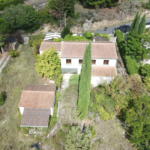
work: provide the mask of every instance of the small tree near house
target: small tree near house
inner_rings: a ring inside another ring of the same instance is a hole
[[[88,112],[89,103],[90,97],[91,81],[91,43],[88,43],[90,44],[86,46],[86,48],[83,59],[82,68],[80,77],[79,86],[79,94],[78,105],[79,117],[82,121],[85,118]]]
[[[59,56],[57,54],[56,50],[54,50],[54,47],[50,47],[50,48],[44,51],[42,55],[38,55],[37,57],[36,70],[37,71],[39,75],[43,76],[44,78],[48,77],[49,79],[53,79],[58,78],[61,74],[61,68]]]

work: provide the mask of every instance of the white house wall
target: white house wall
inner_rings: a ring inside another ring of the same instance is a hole
[[[19,107],[21,115],[22,114],[23,116],[24,108],[25,107]]]
[[[61,68],[70,68],[74,69],[77,68],[78,72],[79,75],[80,73],[82,64],[79,64],[79,60],[81,59],[78,58],[61,58]],[[112,66],[116,67],[116,64],[117,60],[115,59],[93,59],[91,60],[96,60],[96,64],[92,64],[92,66]],[[66,59],[71,59],[71,64],[66,64]],[[109,64],[108,65],[104,65],[103,62],[104,64],[104,60],[109,60]],[[83,60],[82,58],[81,60]]]

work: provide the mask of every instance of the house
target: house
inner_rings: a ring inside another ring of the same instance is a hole
[[[101,83],[105,81],[108,83],[112,80],[117,73],[116,69],[117,57],[116,48],[114,43],[108,41],[102,42],[92,42],[91,45],[92,65],[92,71],[91,84],[94,86],[96,86]],[[86,45],[90,42],[62,42],[61,49],[61,54],[60,56],[61,60],[61,64],[62,72],[65,74],[80,74],[82,65],[83,58],[86,47]]]
[[[54,111],[55,95],[56,85],[27,85],[27,86],[22,92],[21,96],[18,107],[19,105],[20,112],[22,115],[21,124],[20,122],[20,127],[48,127],[49,121],[49,117],[53,115]]]
[[[43,51],[51,47],[54,47],[55,51],[56,49],[59,56],[60,55],[61,49],[61,42],[45,41],[44,40],[41,44],[39,51],[41,55],[43,52]]]
[[[96,86],[101,83],[105,81],[108,83],[112,80],[117,73],[116,69],[117,57],[116,48],[115,43],[113,43],[109,41],[96,41],[91,43],[92,51],[92,73],[91,84],[94,86]],[[52,42],[47,42],[43,41],[40,48],[40,54],[42,54],[45,49],[47,49],[52,46],[56,49],[60,56],[61,62],[62,74],[63,72],[64,76],[67,74],[80,74],[82,65],[83,57],[86,47],[87,43],[88,45],[90,43],[87,41],[72,41]]]

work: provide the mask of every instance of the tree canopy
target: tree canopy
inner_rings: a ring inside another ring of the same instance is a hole
[[[61,73],[61,68],[59,56],[57,54],[56,50],[54,50],[54,47],[50,47],[49,49],[45,50],[44,51],[42,54],[43,55],[40,55],[37,57],[36,70],[39,74],[40,75],[46,78],[47,77],[51,79],[53,79],[57,77],[59,77],[59,76]]]
[[[39,28],[39,25],[38,16],[33,7],[28,5],[22,5],[20,4],[16,6],[12,5],[8,8],[5,9],[3,14],[2,17],[8,25],[8,29],[9,29],[13,32],[20,29],[22,30],[31,31],[31,32]],[[7,30],[6,31],[7,33]]]

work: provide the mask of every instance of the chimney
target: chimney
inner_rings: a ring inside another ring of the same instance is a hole
[[[95,42],[95,37],[96,39],[95,35],[93,38],[93,42]]]

